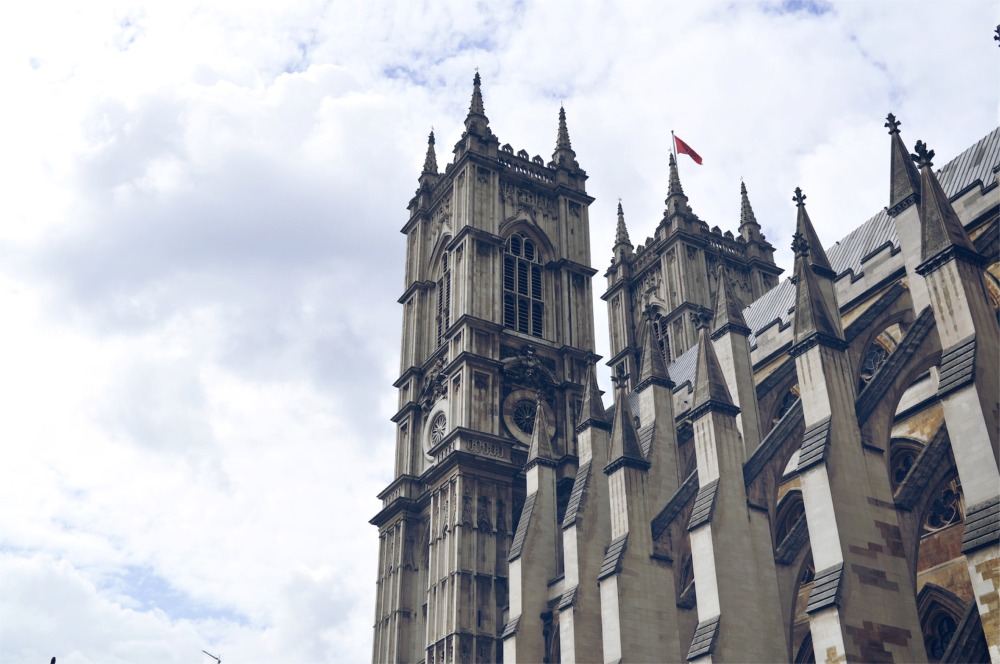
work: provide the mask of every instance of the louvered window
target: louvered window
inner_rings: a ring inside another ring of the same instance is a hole
[[[505,327],[538,337],[543,337],[544,306],[543,299],[542,269],[536,245],[533,241],[520,233],[516,233],[506,241],[503,267],[503,314]]]
[[[451,323],[450,311],[451,301],[451,276],[448,255],[447,253],[442,256],[441,272],[442,276],[437,283],[437,314],[436,318],[437,330],[437,346],[443,345],[445,332]]]
[[[652,322],[654,331],[661,354],[666,364],[669,365],[672,361],[672,354],[670,346],[670,341],[668,327],[668,322],[662,314],[657,314]]]

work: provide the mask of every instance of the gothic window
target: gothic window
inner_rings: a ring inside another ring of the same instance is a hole
[[[800,518],[804,517],[804,505],[800,491],[795,490],[789,492],[782,500],[777,510],[775,533],[775,542],[778,546],[783,542]]]
[[[914,463],[922,450],[922,446],[913,442],[893,440],[891,444],[890,449],[890,482],[891,488],[894,493],[903,482],[910,471]]]
[[[942,487],[939,493],[931,504],[924,521],[922,537],[941,530],[951,525],[959,522],[964,518],[962,500],[963,499],[960,482],[956,476]]]
[[[799,387],[796,385],[790,389],[783,398],[779,406],[775,416],[772,421],[772,426],[776,425],[792,407],[799,398]]]
[[[917,596],[917,607],[920,618],[921,630],[929,661],[941,661],[956,632],[959,623],[967,605],[953,593],[932,583],[926,583]],[[979,659],[964,660],[965,661],[984,661]]]
[[[668,324],[665,318],[662,314],[656,314],[652,321],[653,328],[661,354],[666,364],[669,365],[672,361],[672,355],[669,335]]]
[[[451,323],[451,317],[450,313],[451,303],[451,275],[449,261],[449,257],[447,253],[442,255],[441,271],[441,277],[437,283],[437,314],[436,318],[437,328],[437,346],[442,346],[444,339],[444,335]]]
[[[533,241],[521,233],[515,233],[506,241],[503,268],[504,327],[537,337],[542,337],[544,312],[542,278],[542,268],[537,247]]]

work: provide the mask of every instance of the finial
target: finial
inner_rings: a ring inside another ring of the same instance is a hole
[[[915,153],[910,156],[919,168],[930,167],[933,165],[932,160],[935,154],[934,150],[928,150],[926,144],[922,141],[917,141],[914,149]]]
[[[797,207],[805,207],[805,202],[806,196],[799,187],[796,187],[792,201],[796,201]]]
[[[690,313],[691,319],[694,323],[697,330],[708,329],[712,322],[713,317],[712,313],[706,310],[701,310],[701,311]]]
[[[796,257],[804,257],[808,256],[809,250],[809,244],[808,242],[801,233],[796,232],[793,236],[791,247]]]
[[[564,108],[561,104],[558,119],[558,129],[556,150],[571,149],[571,144],[568,132],[566,117],[566,113]]]
[[[428,138],[428,146],[423,169],[423,174],[427,174],[434,175],[438,174],[438,169],[434,147],[435,143],[435,135],[434,137],[433,126]]]
[[[901,122],[897,120],[893,113],[890,112],[887,116],[886,122],[884,126],[889,129],[889,134],[892,135],[900,133],[898,127],[900,126]]]
[[[745,183],[741,177],[741,205],[740,220],[741,234],[744,225],[749,224],[757,224],[754,212],[750,203],[747,190]],[[749,237],[744,239],[750,239]]]
[[[622,244],[631,246],[629,235],[626,227],[621,199],[619,198],[617,213],[618,216],[616,230],[616,246]]]

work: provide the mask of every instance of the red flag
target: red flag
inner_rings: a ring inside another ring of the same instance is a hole
[[[702,158],[688,145],[678,137],[674,136],[675,148],[677,153],[679,154],[683,153],[689,155],[697,164],[702,165]]]

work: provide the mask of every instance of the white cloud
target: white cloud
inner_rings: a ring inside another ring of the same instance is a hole
[[[0,124],[0,305],[5,313],[0,348],[1,501],[18,509],[0,511],[0,659],[7,661],[192,661],[203,647],[232,661],[360,661],[368,658],[374,601],[375,495],[389,479],[398,346],[405,210],[423,160],[427,130],[434,124],[442,167],[461,131],[475,66],[483,73],[486,111],[500,140],[547,158],[554,145],[558,104],[565,103],[574,147],[590,178],[593,265],[607,266],[619,195],[635,242],[651,234],[662,212],[671,128],[703,154],[702,168],[682,158],[681,177],[694,209],[710,224],[736,230],[740,179],[744,176],[758,218],[787,268],[794,211],[790,191],[802,185],[822,240],[831,243],[886,204],[888,140],[881,125],[888,110],[900,115],[908,144],[924,138],[944,159],[977,140],[996,123],[994,3],[665,3],[398,3],[359,1],[333,3],[32,3],[0,9],[0,72],[9,89]],[[606,316],[597,301],[598,352],[607,355]]]

